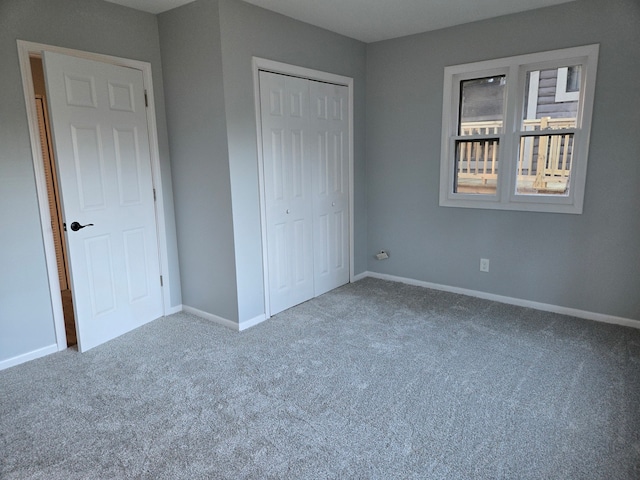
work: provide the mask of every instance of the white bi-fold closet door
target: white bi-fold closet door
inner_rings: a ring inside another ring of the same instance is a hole
[[[272,315],[347,283],[349,279],[349,136],[348,87],[290,76],[260,71],[260,95],[266,238],[270,309]]]

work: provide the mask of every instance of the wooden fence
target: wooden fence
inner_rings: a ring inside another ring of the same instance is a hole
[[[517,193],[565,194],[567,189],[573,150],[573,133],[554,134],[553,130],[572,128],[576,126],[576,118],[555,118],[545,117],[541,119],[524,120],[524,130],[534,132],[549,131],[548,135],[535,134],[530,136],[525,135],[521,136],[517,166]],[[496,189],[499,164],[498,157],[499,143],[497,139],[468,140],[460,139],[458,143],[457,174],[456,189],[457,193],[493,193]],[[461,135],[498,135],[501,131],[502,121],[485,121],[483,122],[467,122],[461,124]]]

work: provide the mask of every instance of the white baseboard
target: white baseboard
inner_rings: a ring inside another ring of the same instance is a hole
[[[169,307],[169,308],[165,310],[165,316],[171,315],[183,311],[183,306],[181,303],[180,305]]]
[[[232,321],[216,315],[185,305],[183,305],[181,310],[187,313],[192,314],[201,318],[208,320],[225,327],[234,330],[238,331],[239,327],[238,323]]]
[[[0,361],[0,371],[26,362],[32,360],[54,353],[58,352],[58,344],[54,344],[29,352],[4,360]]]
[[[242,331],[254,326],[266,320],[266,316],[264,314],[240,323],[235,322],[213,314],[185,305],[182,305],[182,311],[189,313],[236,331]]]
[[[398,276],[367,271],[357,276],[358,280],[368,277],[397,282],[443,291],[471,296],[507,304],[519,306],[566,315],[599,322],[620,325],[640,329],[640,320],[631,319],[565,307],[522,299],[462,288],[432,283]]]
[[[254,326],[263,322],[267,319],[266,315],[262,314],[251,319],[241,322],[238,329],[240,331],[242,331]]]
[[[371,274],[372,272],[365,271],[352,277],[351,282],[356,282],[365,278],[369,276],[373,276]]]

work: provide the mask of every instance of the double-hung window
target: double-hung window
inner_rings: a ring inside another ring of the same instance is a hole
[[[440,190],[440,205],[445,206],[568,213],[582,213],[587,169],[587,161],[598,52],[598,45],[585,46],[454,66],[445,67]]]

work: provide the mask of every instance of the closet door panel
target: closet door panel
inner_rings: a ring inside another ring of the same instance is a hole
[[[270,311],[272,315],[314,297],[313,258],[313,215],[312,172],[308,129],[309,107],[309,91],[308,80],[260,71],[260,89],[264,174],[267,249],[269,276]]]
[[[310,81],[311,114],[310,119],[310,135],[314,140],[312,147],[313,167],[314,261],[315,295],[319,295],[349,282],[349,162],[348,87],[314,81]]]

